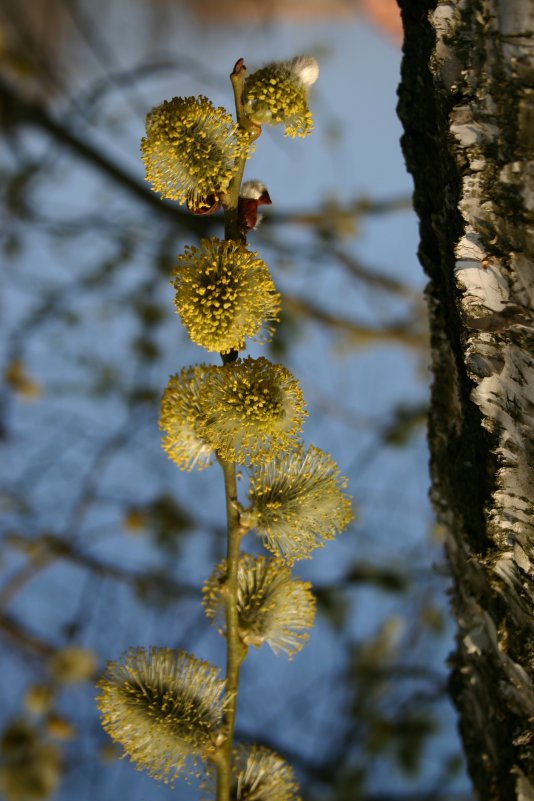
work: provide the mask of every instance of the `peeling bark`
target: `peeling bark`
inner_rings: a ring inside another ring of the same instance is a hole
[[[429,430],[433,502],[446,531],[446,546],[453,583],[453,609],[458,622],[457,647],[451,658],[451,690],[457,709],[470,773],[480,801],[534,801],[534,264],[534,165],[532,158],[534,135],[534,11],[530,0],[400,0],[406,36],[398,111],[404,126],[403,149],[415,185],[414,202],[420,221],[420,259],[430,279],[427,291],[431,327],[433,383]]]

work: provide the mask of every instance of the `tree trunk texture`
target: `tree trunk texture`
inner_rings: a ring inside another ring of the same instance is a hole
[[[420,260],[430,280],[427,290],[431,330],[433,383],[429,427],[433,503],[446,532],[446,547],[452,580],[453,611],[458,622],[457,647],[451,658],[451,692],[458,710],[469,771],[480,801],[533,801],[534,797],[534,277],[533,254],[534,164],[532,160],[534,133],[534,5],[528,0],[400,0],[406,34],[398,111],[404,126],[403,149],[415,185],[414,202],[420,221]]]

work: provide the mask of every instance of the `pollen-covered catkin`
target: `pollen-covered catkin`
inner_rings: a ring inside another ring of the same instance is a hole
[[[142,648],[133,648],[126,653],[123,662],[110,662],[104,675],[98,684],[99,692],[97,704],[102,715],[102,725],[111,737],[122,745],[126,753],[139,769],[144,769],[155,778],[171,783],[180,773],[194,771],[199,760],[206,757],[215,745],[221,724],[224,705],[222,697],[224,682],[218,678],[218,669],[183,651],[154,647],[147,651]]]
[[[281,556],[290,564],[297,560],[309,558],[314,549],[322,546],[348,525],[353,516],[350,498],[344,492],[347,482],[340,474],[338,467],[328,454],[310,445],[306,453],[302,447],[281,454],[268,462],[253,466],[251,472],[250,498],[251,506],[245,516],[248,524],[260,534],[266,547],[276,555]]]
[[[237,571],[237,602],[239,633],[244,645],[260,647],[265,641],[275,653],[285,652],[290,658],[302,649],[308,638],[308,631],[313,625],[315,613],[315,603],[310,583],[292,578],[290,570],[282,560],[244,554],[240,558]],[[224,599],[222,590],[228,564],[224,560],[203,587],[203,602],[207,616],[218,628],[222,634],[225,630],[225,618]]]
[[[291,447],[300,430],[303,419],[306,414],[302,391],[298,382],[284,366],[272,363],[262,357],[256,359],[250,358],[211,369],[207,376],[200,402],[202,413],[200,428],[202,436],[211,443],[222,459],[243,464],[252,464],[262,460],[269,454],[274,454]]]
[[[299,790],[292,767],[276,753],[264,747],[254,745],[250,747],[241,746],[235,749],[232,768],[235,785],[235,801],[300,801]]]
[[[266,124],[270,125],[283,124],[285,129],[284,134],[291,137],[299,136],[303,137],[309,134],[313,127],[312,115],[307,104],[309,87],[317,80],[319,68],[315,59],[311,57],[298,57],[290,61],[271,63],[251,74],[245,81],[244,98],[245,109],[254,123],[261,125]]]
[[[161,401],[160,428],[164,433],[162,445],[170,458],[183,470],[202,469],[210,465],[215,456],[212,444],[201,435],[200,426],[203,415],[200,402],[207,374],[215,368],[207,365],[198,365],[189,368],[185,368],[178,374],[170,377]]]
[[[198,210],[204,205],[210,206],[224,194],[236,172],[239,158],[248,154],[250,146],[250,136],[237,126],[231,116],[222,107],[216,107],[204,96],[180,98],[176,97],[157,106],[146,117],[146,135],[141,142],[141,152],[146,171],[146,178],[163,197],[183,203],[187,201]]]
[[[268,269],[264,262],[239,242],[230,240],[223,241],[215,238],[202,240],[199,248],[190,246],[179,256],[173,284],[176,290],[175,305],[192,341],[209,351],[223,353],[244,348],[245,338],[255,338],[260,342],[266,342],[271,337],[280,307],[280,297],[276,290]]]

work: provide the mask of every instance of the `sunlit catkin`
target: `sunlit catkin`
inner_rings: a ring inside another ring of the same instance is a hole
[[[211,443],[222,459],[242,463],[253,463],[292,445],[301,428],[302,421],[306,413],[302,392],[297,381],[286,368],[261,357],[257,359],[250,358],[214,368],[207,376],[200,402],[202,417],[200,424],[203,437]]]
[[[269,462],[253,466],[251,473],[250,493],[251,507],[245,515],[246,523],[257,530],[263,539],[265,546],[275,554],[283,557],[290,564],[296,560],[310,558],[311,552],[336,536],[352,519],[351,499],[343,492],[347,482],[340,474],[338,467],[328,454],[311,445],[306,452],[301,448],[280,455]]]
[[[315,603],[310,583],[292,579],[290,569],[280,560],[242,554],[238,565],[237,576],[237,603],[240,638],[245,645],[258,647],[266,642],[276,654],[284,652],[290,657],[301,650],[308,638],[308,629],[312,627],[315,613]],[[216,569],[203,588],[203,600],[206,613],[223,634],[225,630],[225,615],[223,590],[226,573],[226,561],[224,561]]]
[[[232,769],[235,789],[234,801],[300,801],[299,788],[290,765],[283,760],[279,755],[267,748],[253,745],[249,748],[242,746],[235,750]]]
[[[182,470],[203,469],[212,463],[214,455],[213,445],[201,434],[200,425],[203,415],[200,402],[204,389],[206,376],[215,368],[203,365],[182,369],[180,373],[170,377],[161,401],[160,428],[163,432],[162,445],[167,454]]]
[[[317,80],[319,69],[317,62],[311,57],[298,57],[290,61],[271,63],[251,74],[245,81],[244,100],[246,110],[252,120],[259,125],[267,124],[271,125],[284,124],[286,136],[298,136],[303,137],[310,133],[313,127],[312,116],[307,103],[309,87]]]
[[[184,652],[163,648],[152,648],[148,651],[134,648],[128,651],[122,663],[109,662],[104,676],[98,684],[100,692],[97,701],[102,717],[102,725],[111,737],[122,745],[125,751],[139,769],[144,769],[153,777],[171,783],[179,773],[195,770],[199,760],[209,756],[215,745],[222,719],[223,707],[222,694],[224,682],[218,679],[218,669]]]
[[[146,119],[146,134],[141,143],[141,152],[146,171],[146,178],[162,196],[183,203],[187,201],[197,209],[201,209],[203,204],[210,205],[224,194],[237,169],[235,162],[249,150],[249,136],[237,127],[231,116],[222,107],[216,107],[204,96],[180,98],[176,97],[152,109]]]
[[[225,353],[243,348],[246,338],[256,337],[261,343],[270,339],[280,307],[280,299],[265,263],[238,241],[213,239],[201,241],[200,247],[186,247],[184,253],[179,256],[173,285],[176,290],[175,305],[192,341],[210,351]]]

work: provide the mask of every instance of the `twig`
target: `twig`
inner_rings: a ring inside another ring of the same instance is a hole
[[[224,719],[224,742],[220,750],[217,765],[217,801],[230,801],[232,751],[237,701],[240,666],[246,655],[246,648],[239,636],[237,603],[238,585],[237,580],[241,538],[244,532],[241,526],[237,498],[236,466],[234,462],[219,460],[224,474],[227,518],[227,556],[226,577],[223,589],[225,607],[227,652],[226,671],[226,695]],[[225,239],[245,242],[245,236],[239,220],[238,207],[239,193],[246,159],[243,155],[239,160],[237,171],[226,193],[223,205],[225,218]],[[241,128],[248,130],[253,139],[258,136],[261,129],[257,128],[253,129],[243,112],[242,95],[246,70],[243,59],[238,59],[230,76],[234,93],[237,121]],[[237,356],[236,351],[222,357],[223,362],[233,361]]]

